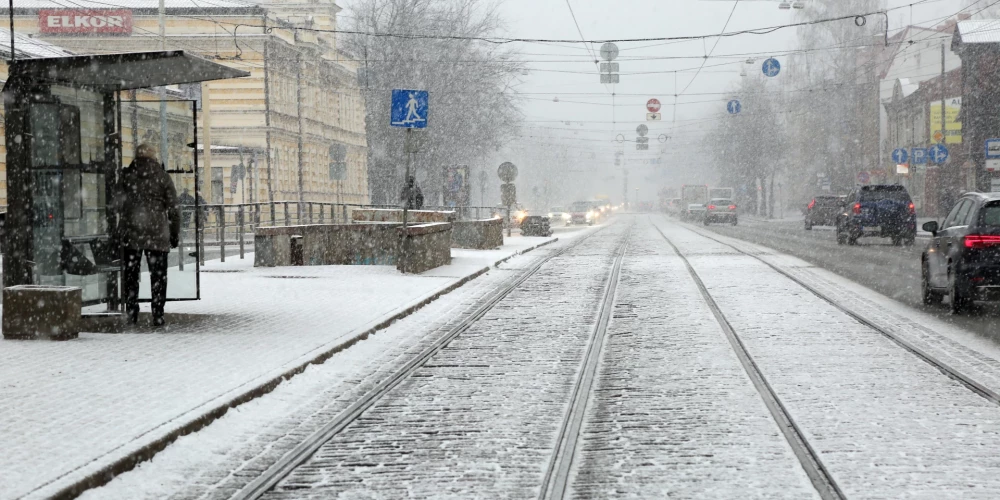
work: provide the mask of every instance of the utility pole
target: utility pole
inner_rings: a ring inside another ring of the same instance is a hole
[[[937,208],[939,214],[946,214],[950,210],[953,197],[952,193],[957,184],[956,179],[957,175],[945,168],[946,159],[939,167],[941,171],[938,179],[945,179],[943,186],[939,186],[938,197],[939,202]],[[941,144],[946,146],[946,130],[945,73],[946,67],[945,63],[946,51],[945,43],[941,42],[941,79],[940,83],[941,103],[940,117],[941,129]]]
[[[160,100],[160,107],[159,111],[160,115],[161,140],[160,149],[160,159],[164,166],[169,169],[168,162],[168,144],[166,86],[159,88]],[[166,51],[165,36],[165,0],[159,0],[158,10],[160,46],[161,51]]]

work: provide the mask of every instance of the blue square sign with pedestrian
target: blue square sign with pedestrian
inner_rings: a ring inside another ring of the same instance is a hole
[[[392,89],[391,114],[391,126],[409,128],[426,128],[428,122],[429,100],[429,92],[420,90]]]

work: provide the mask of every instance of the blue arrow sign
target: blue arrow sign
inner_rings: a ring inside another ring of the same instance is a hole
[[[769,58],[764,61],[762,67],[762,71],[765,75],[769,77],[773,77],[777,76],[780,72],[781,66],[778,60],[774,58]]]
[[[927,162],[928,151],[927,148],[912,148],[911,152],[912,162],[914,164],[926,164]]]
[[[426,128],[429,108],[429,91],[400,89],[392,89],[391,114],[391,126],[395,127],[414,128]]]
[[[727,104],[727,110],[729,114],[736,114],[740,113],[741,109],[741,105],[740,101],[733,99],[735,100],[730,100]]]
[[[940,144],[936,144],[928,148],[928,156],[933,163],[942,164],[947,160],[949,156],[949,152],[946,146]]]
[[[908,153],[906,149],[902,148],[897,148],[893,150],[891,157],[893,161],[898,164],[903,164],[907,162],[908,158]]]

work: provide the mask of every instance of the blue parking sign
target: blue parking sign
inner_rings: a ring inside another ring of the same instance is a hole
[[[409,128],[426,128],[429,108],[429,92],[420,90],[392,89],[391,112],[391,126]]]
[[[914,164],[927,164],[927,148],[912,148],[911,152],[912,162]]]

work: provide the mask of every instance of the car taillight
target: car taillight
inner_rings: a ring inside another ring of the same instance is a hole
[[[809,203],[807,208],[811,210],[812,209],[813,209],[816,203],[815,199],[814,199]]]
[[[910,214],[915,214],[915,206],[913,202],[910,202],[908,205],[908,210]]]
[[[971,249],[977,249],[995,246],[1000,246],[1000,235],[968,235],[964,237],[964,247]]]
[[[727,208],[729,208],[729,210],[736,210],[736,205],[731,205]]]
[[[714,205],[710,205],[707,207],[709,210],[713,210],[716,209],[716,206]]]
[[[853,213],[856,214],[860,214],[861,212],[861,204],[856,202],[857,203],[853,204]]]

